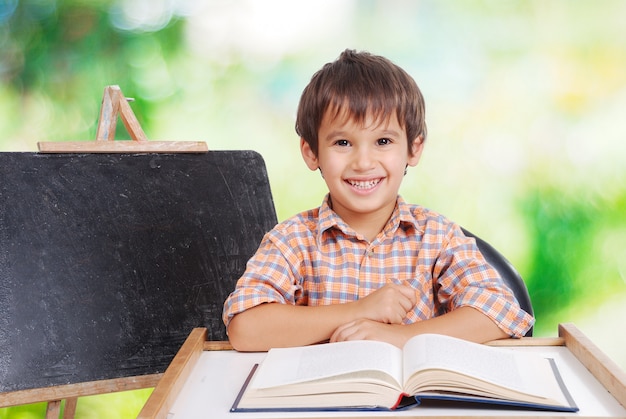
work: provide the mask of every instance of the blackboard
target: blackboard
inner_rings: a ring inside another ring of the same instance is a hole
[[[201,154],[73,154],[0,153],[0,392],[164,372],[193,327],[207,327],[210,340],[227,339],[221,319],[223,303],[265,233],[276,224],[276,216],[264,162],[258,153],[251,151],[213,151]]]

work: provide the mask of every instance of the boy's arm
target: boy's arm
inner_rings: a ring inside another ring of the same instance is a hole
[[[228,324],[229,339],[234,348],[240,351],[265,351],[273,347],[301,346],[328,340],[338,327],[358,319],[367,319],[383,324],[400,324],[408,312],[415,306],[417,297],[413,288],[396,284],[388,284],[362,299],[348,303],[323,306],[304,306],[276,303],[265,303],[236,314]]]
[[[266,351],[273,347],[301,346],[320,342],[328,339],[336,327],[338,319],[350,318],[349,308],[346,304],[314,307],[275,303],[266,303],[249,309],[234,316],[228,326],[228,335],[230,343],[237,351]]]
[[[470,306],[464,306],[456,309],[443,315],[408,325],[385,324],[362,319],[347,323],[337,328],[331,337],[330,342],[350,340],[376,340],[388,342],[402,348],[408,339],[418,334],[431,333],[442,334],[480,343],[509,337],[494,321],[480,311]]]

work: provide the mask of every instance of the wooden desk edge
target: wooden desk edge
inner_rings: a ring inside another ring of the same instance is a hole
[[[509,339],[487,342],[486,345],[515,347],[522,346],[566,346],[572,353],[616,399],[622,406],[626,407],[626,378],[618,366],[609,358],[578,329],[571,323],[559,324],[559,337]],[[229,342],[221,341],[206,341],[207,332],[206,328],[199,328],[194,330],[168,368],[137,418],[166,418],[170,409],[200,356],[202,351],[227,350],[233,349]],[[560,418],[565,416],[554,415],[548,418]]]
[[[572,323],[559,324],[558,333],[565,341],[565,345],[573,354],[612,395],[626,409],[626,373],[612,360]]]
[[[191,373],[204,349],[204,345],[207,340],[207,328],[194,328],[168,367],[144,406],[137,417],[138,419],[143,418],[166,418],[169,411],[179,394],[184,384]]]

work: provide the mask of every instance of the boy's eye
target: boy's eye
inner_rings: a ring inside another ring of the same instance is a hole
[[[337,142],[334,143],[339,146],[349,146],[349,144],[348,140],[343,139],[335,141]]]
[[[377,140],[377,144],[380,145],[386,145],[391,143],[392,141],[391,139],[387,138],[381,138]]]

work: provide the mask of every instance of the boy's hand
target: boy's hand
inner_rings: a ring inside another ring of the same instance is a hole
[[[409,311],[413,309],[417,302],[416,290],[409,286],[390,283],[375,291],[354,303],[358,311],[357,317],[372,320],[383,323],[396,324],[401,324]]]
[[[366,319],[362,319],[348,323],[337,328],[330,338],[330,342],[336,342],[352,340],[373,340],[386,342],[402,348],[408,339],[411,337],[409,328],[403,325],[391,324],[386,324]]]

